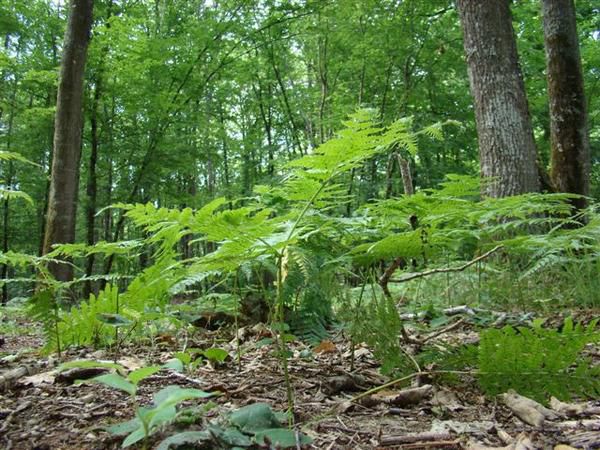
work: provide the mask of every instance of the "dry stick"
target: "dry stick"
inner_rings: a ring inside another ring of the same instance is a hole
[[[16,415],[28,408],[32,405],[32,401],[26,401],[23,403],[10,413],[4,420],[2,427],[0,427],[0,434],[1,434],[5,433],[13,419]]]
[[[428,432],[414,433],[398,436],[382,436],[380,440],[380,446],[392,446],[405,444],[409,444],[426,441],[443,441],[446,443],[453,438],[452,434],[445,432]]]
[[[453,440],[442,441],[424,442],[420,442],[408,444],[403,444],[397,447],[403,450],[413,450],[411,449],[420,450],[430,448],[442,447],[446,449],[453,448],[462,448],[460,444],[460,439]]]
[[[394,259],[394,260],[388,268],[386,268],[383,274],[378,281],[384,293],[387,297],[391,297],[391,292],[389,291],[388,284],[393,274],[397,269],[406,264],[406,260],[402,257],[398,257]]]
[[[420,343],[423,344],[428,341],[435,338],[456,328],[464,322],[464,318],[460,318],[459,320],[453,323],[438,331],[427,336],[420,340]]]
[[[460,266],[456,267],[442,268],[438,268],[416,273],[397,279],[389,279],[389,282],[397,283],[401,283],[415,279],[439,273],[460,272],[482,260],[488,257],[503,247],[502,245],[498,245],[492,249],[476,258]]]
[[[18,379],[27,376],[33,375],[41,370],[42,366],[40,365],[38,366],[22,365],[18,367],[7,371],[0,374],[0,392],[6,390]]]
[[[361,393],[351,398],[345,402],[341,402],[327,411],[315,417],[311,420],[305,423],[304,425],[310,425],[319,421],[329,416],[337,413],[337,407],[344,403],[353,403],[363,398],[371,395],[382,390],[392,386],[417,377],[427,375],[446,374],[450,373],[455,374],[472,374],[477,372],[471,371],[443,370],[434,370],[432,371],[426,371],[416,372],[390,381]]]

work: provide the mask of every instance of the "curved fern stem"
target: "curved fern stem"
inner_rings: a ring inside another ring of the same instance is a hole
[[[289,232],[286,241],[292,238],[294,232],[308,211],[311,206],[316,200],[326,186],[337,173],[333,173],[333,174],[323,181],[320,186],[310,198],[306,203],[303,208],[300,212],[296,220],[292,226]]]

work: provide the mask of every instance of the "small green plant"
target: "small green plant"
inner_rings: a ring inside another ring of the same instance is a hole
[[[227,358],[229,357],[229,353],[225,350],[220,348],[213,347],[202,351],[201,354],[214,366],[224,363]]]
[[[123,449],[142,440],[146,443],[149,437],[163,426],[173,421],[178,414],[177,405],[187,400],[210,397],[214,395],[197,389],[187,389],[172,385],[165,387],[154,395],[152,407],[139,406],[137,398],[138,386],[140,382],[161,370],[161,366],[149,366],[134,370],[125,376],[115,373],[104,374],[93,378],[89,381],[103,384],[112,388],[123,391],[130,395],[136,406],[136,417],[128,421],[108,427],[109,432],[116,435],[127,435],[122,444]],[[123,374],[125,370],[121,365],[113,363],[103,363],[92,361],[76,361],[62,365],[62,368],[81,367],[105,367],[114,369]]]
[[[177,405],[187,400],[210,397],[214,394],[191,388],[182,388],[179,386],[171,385],[162,389],[153,396],[153,403],[152,407],[137,407],[136,412],[136,417],[126,422],[108,427],[108,431],[113,434],[120,435],[127,435],[122,444],[123,448],[127,447],[144,439],[146,443],[148,438],[163,426],[174,421],[178,413],[177,409]],[[122,381],[114,383],[115,379],[100,379],[97,376],[96,381],[103,383],[115,388],[127,391],[127,384]]]
[[[527,395],[545,403],[551,395],[563,400],[568,400],[573,396],[591,396],[600,392],[600,367],[591,365],[590,360],[582,355],[585,345],[600,340],[600,332],[596,331],[597,319],[586,326],[579,324],[574,325],[572,318],[567,318],[561,329],[547,329],[542,326],[543,320],[535,320],[531,328],[507,326],[501,329],[489,329],[482,332],[479,347],[478,361],[479,367],[479,382],[487,394],[494,395],[513,389],[523,395]]]
[[[60,318],[60,310],[56,296],[57,296],[55,289],[49,288],[38,291],[28,300],[28,311],[34,319],[39,320],[42,324],[46,340],[46,348],[55,348],[60,358],[62,349],[61,340],[61,335],[59,326]]]
[[[184,351],[174,353],[174,357],[167,361],[162,367],[172,369],[178,372],[191,372],[202,363],[204,357],[212,366],[217,366],[225,362],[225,361],[230,355],[226,350],[214,347],[203,350],[195,348],[191,348]]]
[[[355,317],[356,323],[352,325],[353,331],[352,342],[365,342],[373,349],[374,355],[381,363],[381,372],[388,375],[393,373],[397,374],[406,373],[414,368],[414,364],[402,349],[399,335],[402,325],[395,302],[390,298],[377,291],[374,285],[370,285],[372,297],[366,305],[362,305],[363,315]]]
[[[156,450],[168,450],[171,446],[192,445],[206,444],[206,448],[223,449],[248,448],[248,449],[269,448],[278,449],[301,448],[311,443],[312,439],[302,433],[283,427],[288,419],[287,414],[274,412],[268,404],[262,403],[256,403],[241,408],[228,414],[219,422],[210,423],[204,431],[186,431],[169,437],[159,444]]]
[[[163,366],[165,368],[171,369],[181,373],[186,372],[191,372],[198,365],[200,361],[196,356],[200,353],[200,349],[187,349],[187,350],[174,353],[174,357],[168,360]]]

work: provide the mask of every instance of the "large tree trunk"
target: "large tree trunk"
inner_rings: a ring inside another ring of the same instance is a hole
[[[551,179],[556,191],[588,195],[590,186],[590,155],[586,105],[581,62],[576,25],[575,8],[573,0],[542,0],[546,56],[551,134]],[[585,198],[574,201],[576,207],[581,208],[586,205]]]
[[[44,253],[49,252],[53,244],[74,242],[75,236],[76,213],[79,176],[79,166],[81,154],[82,108],[84,70],[92,22],[93,0],[72,0],[70,13],[64,40],[64,49],[61,65],[60,78],[57,97],[57,108],[55,122],[54,145],[46,227],[44,241]],[[67,264],[51,264],[49,269],[58,280],[67,281],[72,279],[73,273],[71,266]]]
[[[516,45],[508,0],[480,1],[456,0],[464,33],[464,47],[467,61],[471,92],[474,99],[479,144],[481,176],[491,181],[484,190],[485,194],[494,197],[501,197],[540,190],[540,183],[536,161],[536,150],[523,80],[519,65]]]

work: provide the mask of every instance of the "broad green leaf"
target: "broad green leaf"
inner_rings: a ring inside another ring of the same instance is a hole
[[[186,352],[176,352],[174,355],[174,357],[181,361],[184,365],[186,365],[190,364],[192,356],[190,353]]]
[[[129,434],[141,427],[142,427],[142,423],[140,421],[137,417],[127,421],[123,422],[106,427],[106,431],[114,435],[118,435],[119,436]]]
[[[204,350],[202,353],[205,357],[211,361],[218,362],[222,362],[226,360],[229,355],[228,352],[223,349],[219,348],[211,348]]]
[[[149,420],[148,425],[149,429],[153,430],[157,427],[163,424],[171,422],[177,415],[177,408],[173,405],[160,405],[155,408],[150,410],[149,413],[145,419]]]
[[[283,428],[274,428],[260,431],[255,434],[255,441],[260,445],[264,445],[270,442],[270,446],[274,448],[296,448],[298,444],[301,445],[307,445],[312,443],[312,438],[301,433],[296,433],[295,431]]]
[[[258,348],[259,348],[273,344],[274,340],[273,338],[263,338],[256,342],[255,347]]]
[[[126,437],[122,444],[122,448],[124,448],[134,444],[147,437],[144,431],[144,427],[141,427],[134,431]]]
[[[246,435],[242,433],[236,428],[226,428],[224,429],[219,426],[210,424],[207,430],[221,442],[229,447],[249,447],[253,444],[251,439]]]
[[[256,403],[241,408],[231,413],[229,417],[230,422],[244,432],[255,433],[262,430],[273,428],[281,426],[270,406],[265,403]]]
[[[167,386],[154,395],[154,404],[158,407],[163,407],[169,405],[175,405],[183,401],[198,398],[207,398],[212,396],[215,394],[208,393],[198,389],[188,388],[182,388],[178,386]]]
[[[184,371],[184,365],[183,363],[180,359],[176,358],[171,358],[161,367],[174,370],[177,372],[183,373]]]
[[[127,378],[130,382],[136,385],[141,381],[146,378],[156,373],[161,370],[161,366],[151,366],[147,367],[143,367],[135,370],[130,373]]]
[[[113,388],[123,390],[131,395],[135,395],[136,391],[136,386],[128,381],[124,378],[119,375],[112,373],[114,374],[106,374],[95,377],[90,380],[96,382],[101,383]]]
[[[172,446],[176,448],[188,444],[196,444],[207,441],[211,440],[210,434],[206,431],[188,431],[186,432],[178,433],[163,440],[156,448],[156,450],[169,450]]]

